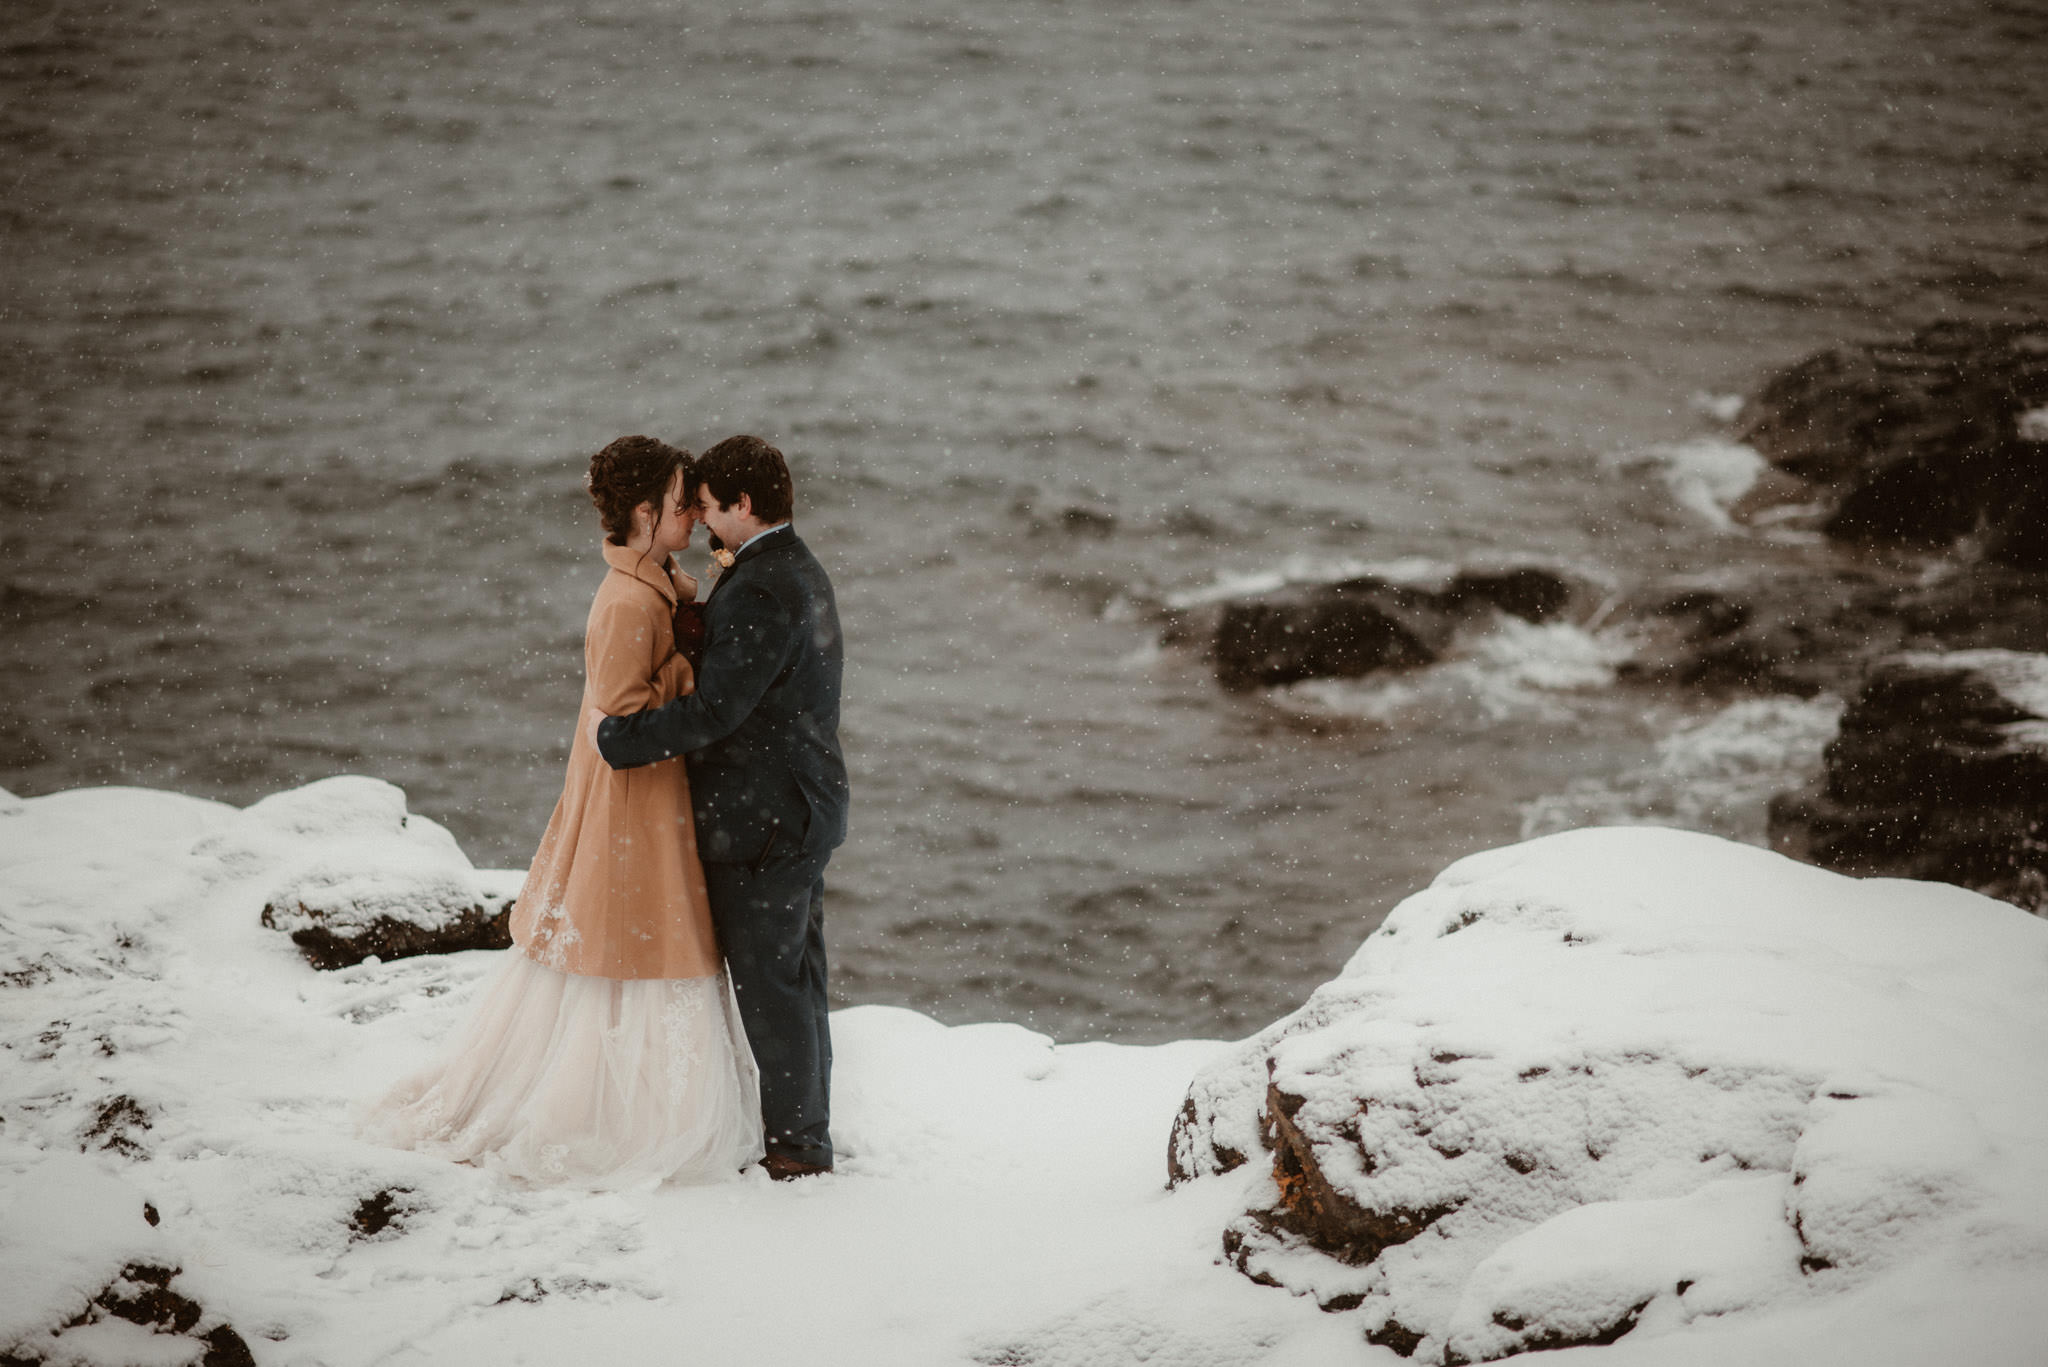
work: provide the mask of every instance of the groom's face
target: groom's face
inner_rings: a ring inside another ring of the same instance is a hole
[[[730,507],[721,509],[709,486],[700,486],[698,493],[700,520],[720,541],[728,549],[736,551],[752,534],[750,523],[750,497],[743,492]]]

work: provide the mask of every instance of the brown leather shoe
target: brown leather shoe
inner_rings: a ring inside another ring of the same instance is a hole
[[[770,1152],[761,1160],[761,1164],[772,1180],[788,1181],[832,1172],[832,1168],[807,1162],[782,1153]]]

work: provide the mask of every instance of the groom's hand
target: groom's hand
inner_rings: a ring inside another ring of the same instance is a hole
[[[607,719],[608,714],[597,708],[591,708],[586,711],[585,724],[585,733],[593,750],[598,750],[598,731],[602,722]]]

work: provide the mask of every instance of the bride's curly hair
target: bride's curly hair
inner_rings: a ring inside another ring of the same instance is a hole
[[[670,480],[677,468],[684,470],[686,499],[692,493],[694,461],[688,452],[642,434],[618,438],[591,457],[586,485],[611,543],[623,545],[633,531],[633,511],[643,503],[654,503],[658,516],[667,514],[661,503]]]

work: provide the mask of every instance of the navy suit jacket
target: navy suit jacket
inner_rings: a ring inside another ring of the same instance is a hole
[[[705,604],[706,638],[695,691],[658,708],[604,721],[598,731],[598,751],[613,768],[637,767],[683,755],[687,761],[700,857],[707,862],[765,864],[768,860],[833,849],[845,839],[849,786],[838,733],[844,650],[834,594],[822,566],[790,527],[766,533],[746,547],[719,579]]]

